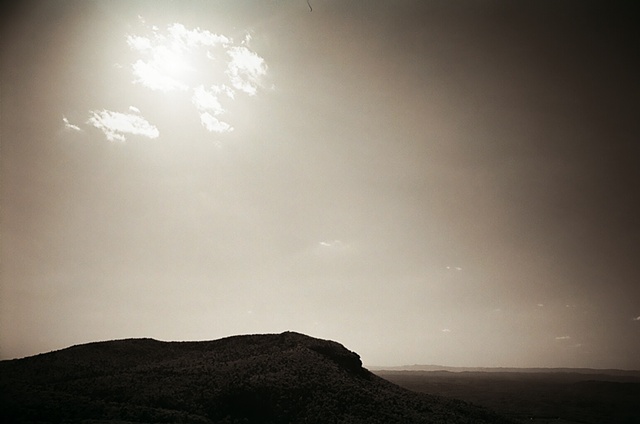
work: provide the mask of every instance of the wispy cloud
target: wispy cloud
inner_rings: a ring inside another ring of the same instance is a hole
[[[76,125],[70,123],[68,119],[67,118],[63,116],[63,121],[65,128],[66,129],[76,131],[82,131],[80,127]]]
[[[566,335],[564,336],[558,336],[554,338],[557,340],[567,340],[571,339],[571,337]]]
[[[638,316],[634,318],[633,317],[633,321],[640,321],[640,316]]]
[[[153,139],[159,137],[159,132],[157,128],[140,115],[136,114],[116,112],[107,110],[102,110],[98,111],[91,111],[87,123],[101,130],[109,141],[117,141],[122,142],[126,141],[126,135],[138,135]]]
[[[347,247],[347,245],[343,242],[340,240],[336,239],[334,240],[325,241],[321,241],[320,240],[319,245],[324,248],[343,249]]]

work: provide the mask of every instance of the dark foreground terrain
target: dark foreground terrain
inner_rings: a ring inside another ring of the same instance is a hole
[[[54,352],[21,359],[0,362],[0,421],[6,423],[312,423],[510,423],[508,419],[461,401],[408,391],[371,373],[362,366],[359,356],[335,342],[317,339],[296,333],[287,332],[283,334],[239,336],[205,342],[162,342],[150,339],[133,339],[85,344]]]
[[[488,408],[519,421],[534,424],[550,423],[559,424],[640,424],[640,372],[581,370],[564,369],[553,371],[527,370],[503,372],[479,371],[454,372],[448,371],[375,371],[377,375],[411,390],[462,399]]]

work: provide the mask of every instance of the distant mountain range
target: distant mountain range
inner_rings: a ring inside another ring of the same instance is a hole
[[[583,368],[541,368],[543,367],[531,368],[503,367],[457,367],[437,365],[425,365],[413,364],[415,365],[393,366],[386,367],[384,366],[369,366],[368,368],[373,371],[380,371],[384,370],[393,371],[421,371],[434,372],[438,371],[457,372],[475,372],[498,373],[572,373],[598,375],[625,376],[640,377],[640,370],[601,369]]]
[[[53,352],[20,359],[0,361],[0,421],[10,423],[61,423],[72,422],[97,424],[152,423],[399,423],[505,423],[512,422],[492,412],[462,401],[409,391],[376,376],[363,367],[359,356],[336,342],[314,338],[298,333],[286,332],[281,334],[235,336],[213,341],[193,342],[163,342],[151,339],[130,339],[84,344]]]

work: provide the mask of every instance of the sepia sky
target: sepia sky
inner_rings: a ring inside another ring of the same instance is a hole
[[[0,359],[31,355],[90,341],[137,337],[165,340],[209,340],[235,334],[295,331],[338,341],[361,355],[365,365],[437,364],[459,366],[640,368],[640,78],[639,36],[629,2],[548,0],[532,1],[481,0],[311,0],[312,12],[305,0],[111,1],[22,1],[4,11],[1,26],[1,212]]]

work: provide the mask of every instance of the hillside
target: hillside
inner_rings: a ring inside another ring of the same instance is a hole
[[[281,334],[236,336],[205,342],[162,342],[151,339],[133,339],[91,343],[26,358],[0,362],[0,418],[3,422],[32,423],[84,422],[89,423],[424,423],[509,423],[506,419],[462,401],[411,392],[382,379],[363,368],[359,356],[336,342],[312,338],[298,333],[286,332]]]

